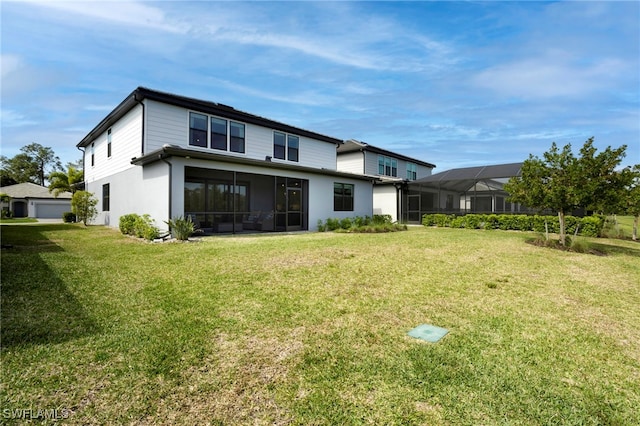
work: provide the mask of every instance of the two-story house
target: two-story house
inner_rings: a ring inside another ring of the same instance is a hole
[[[120,216],[130,213],[149,214],[160,228],[166,229],[165,221],[180,216],[191,216],[200,227],[215,232],[236,232],[247,229],[266,231],[314,230],[319,219],[373,215],[373,184],[375,177],[337,170],[337,148],[342,144],[342,140],[237,110],[230,106],[138,87],[76,145],[84,152],[86,190],[95,194],[99,201],[97,222],[117,228]]]
[[[374,214],[383,214],[390,215],[394,221],[408,221],[408,212],[411,207],[409,204],[412,200],[408,195],[407,183],[430,176],[435,165],[396,153],[356,140],[349,140],[338,147],[337,168],[341,171],[361,174],[378,178],[375,182],[373,190],[373,206]]]

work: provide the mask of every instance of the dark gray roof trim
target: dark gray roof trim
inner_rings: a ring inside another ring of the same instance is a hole
[[[77,144],[78,147],[86,147],[99,135],[105,131],[114,123],[128,112],[137,104],[144,99],[148,99],[201,112],[206,113],[261,126],[338,145],[342,143],[340,139],[292,126],[262,117],[237,110],[227,105],[157,91],[142,87],[138,87],[126,98]]]
[[[453,169],[435,174],[412,182],[413,183],[432,183],[448,181],[465,180],[477,180],[486,179],[507,178],[520,175],[523,163],[513,163],[496,165],[482,166],[463,168]]]
[[[322,169],[291,164],[231,156],[224,154],[187,149],[177,146],[164,146],[164,147],[143,156],[132,159],[131,164],[143,166],[171,157],[179,157],[240,164],[256,166],[283,170],[287,170],[324,175],[353,179],[368,181],[375,181],[379,180],[377,177],[367,176],[327,169]]]
[[[424,167],[435,168],[436,165],[397,153],[373,146],[367,143],[353,140],[349,140],[338,147],[338,154],[345,153],[363,151],[369,151],[374,153],[393,157],[424,166]]]

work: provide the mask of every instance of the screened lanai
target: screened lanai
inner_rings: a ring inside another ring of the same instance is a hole
[[[508,194],[503,190],[503,186],[510,178],[521,174],[522,163],[504,164],[453,169],[439,173],[414,181],[408,182],[404,210],[404,219],[409,222],[419,222],[423,214],[438,213],[455,213],[459,214],[474,213],[514,213],[524,211],[522,206],[507,201]]]

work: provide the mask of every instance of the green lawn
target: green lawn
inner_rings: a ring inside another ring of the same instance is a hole
[[[553,425],[640,424],[640,244],[621,240],[593,240],[604,256],[557,251],[524,243],[530,235],[513,232],[412,227],[408,232],[381,234],[314,233],[206,238],[201,243],[151,244],[124,237],[107,228],[76,225],[1,226],[2,242],[15,247],[2,250],[2,344],[1,423],[13,409],[64,409],[70,415],[65,424],[306,424]],[[424,343],[406,336],[408,331],[423,322],[447,328],[451,332],[438,343]]]

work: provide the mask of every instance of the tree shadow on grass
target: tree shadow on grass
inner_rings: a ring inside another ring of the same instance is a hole
[[[21,345],[59,343],[100,332],[98,326],[64,282],[50,266],[47,262],[68,262],[65,252],[55,241],[51,241],[43,232],[54,230],[64,230],[70,232],[79,232],[79,228],[60,225],[49,225],[45,226],[3,226],[1,230],[2,238],[1,273],[2,284],[0,317],[2,326],[0,332],[2,349]]]
[[[637,247],[630,247],[626,245],[622,245],[601,243],[594,242],[590,244],[594,249],[604,253],[607,255],[624,255],[636,257],[640,257],[640,243],[636,243]]]

